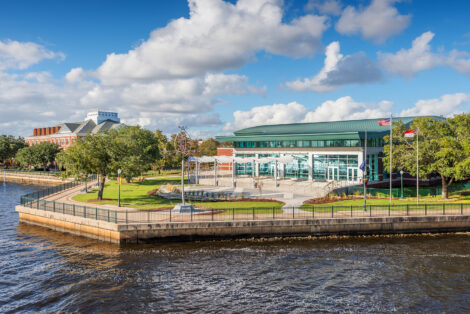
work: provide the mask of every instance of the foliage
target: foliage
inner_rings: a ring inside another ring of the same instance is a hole
[[[133,176],[140,175],[149,168],[159,157],[157,141],[151,132],[137,127],[124,126],[118,129],[110,130],[93,135],[90,134],[78,140],[68,149],[60,154],[58,160],[66,169],[66,175],[71,175],[77,177],[93,173],[97,173],[101,178],[98,192],[98,199],[102,200],[106,177],[112,175],[117,175],[117,170],[122,169],[122,176],[129,181]]]
[[[160,158],[158,143],[152,132],[141,128],[137,126],[125,126],[113,131],[109,133],[111,146],[110,147],[114,165],[111,167],[122,170],[122,177],[126,179],[129,183],[133,177],[141,175],[150,168],[153,163]]]
[[[42,167],[46,170],[47,165],[55,161],[57,154],[61,151],[58,145],[54,143],[46,142],[42,142],[39,144],[25,147],[20,149],[17,153],[15,159],[20,165],[25,166]]]
[[[442,185],[442,198],[448,198],[448,186],[456,180],[462,180],[470,177],[470,114],[462,114],[446,120],[436,120],[430,117],[416,118],[410,126],[411,129],[418,129],[419,137],[419,169],[417,170],[416,160],[417,150],[416,145],[417,137],[409,138],[404,137],[404,133],[407,129],[405,124],[401,121],[394,123],[393,136],[393,168],[407,171],[414,176],[419,172],[419,177],[423,179],[426,175],[435,173],[441,175]],[[384,152],[387,156],[383,159],[384,163],[384,167],[388,168],[390,164],[390,152],[389,145],[385,145]],[[390,136],[384,136],[386,142],[390,143]]]
[[[19,150],[28,146],[22,137],[20,137],[16,138],[12,136],[2,135],[0,137],[0,163],[1,163],[5,162],[14,158]]]
[[[220,144],[216,140],[211,138],[201,143],[198,148],[198,155],[201,156],[213,156],[217,155],[217,148],[218,148]]]

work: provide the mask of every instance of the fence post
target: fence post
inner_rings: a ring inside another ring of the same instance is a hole
[[[255,215],[254,206],[252,209],[252,217],[254,221],[255,219]]]
[[[333,219],[334,215],[334,209],[332,204],[331,209],[331,216]]]
[[[391,212],[391,204],[389,204],[388,209],[388,216],[390,216]]]
[[[128,212],[126,209],[125,213],[126,213],[125,217],[126,215],[126,224],[128,224]]]
[[[170,209],[169,213],[170,213],[169,217],[170,219],[170,223],[172,220],[172,209]]]
[[[445,215],[445,203],[443,203],[443,215]]]
[[[272,210],[273,216],[273,221],[275,218],[275,210],[273,206]]]
[[[106,221],[110,222],[110,212],[108,208],[107,212],[108,220]]]
[[[82,217],[86,218],[86,208],[88,207],[84,206],[83,208],[84,212],[84,216]],[[74,212],[75,210],[75,204],[74,206]]]
[[[409,213],[409,204],[407,204],[406,207],[406,214],[408,217]]]
[[[55,209],[55,201],[53,201],[53,212],[57,211]]]
[[[95,220],[98,220],[97,215],[97,209],[98,209],[96,206],[95,211]]]
[[[214,210],[212,207],[211,212],[211,220],[214,221]]]
[[[62,203],[62,211],[65,212],[65,203]]]
[[[76,214],[75,209],[75,204],[73,204],[73,216],[77,215]]]
[[[234,214],[235,208],[232,208],[232,220],[236,220],[234,219],[235,217],[234,218],[235,215]]]
[[[427,204],[425,204],[425,216],[427,216]]]
[[[350,209],[351,218],[353,215],[353,209],[351,208],[353,208],[351,204]]]
[[[463,204],[461,203],[460,205],[461,209],[460,207],[461,211],[461,215],[463,215]]]
[[[370,217],[372,217],[372,205],[369,205]]]
[[[316,206],[312,205],[312,218],[315,218],[315,207]]]

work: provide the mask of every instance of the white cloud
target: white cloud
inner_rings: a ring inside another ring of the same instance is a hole
[[[217,72],[238,67],[253,58],[258,51],[294,57],[300,57],[314,54],[321,45],[320,41],[323,31],[327,28],[326,17],[307,15],[297,18],[288,23],[282,23],[283,15],[282,0],[240,0],[235,4],[219,0],[189,0],[190,17],[176,19],[164,27],[154,30],[148,39],[139,46],[125,54],[109,54],[104,62],[98,69],[96,74],[105,85],[125,84],[130,82],[160,79],[193,77],[209,72]]]
[[[470,54],[466,52],[456,51],[458,50],[452,50],[446,60],[446,64],[451,67],[457,71],[465,74],[470,75]]]
[[[225,131],[231,131],[258,125],[292,123],[298,122],[303,120],[308,111],[306,107],[296,102],[292,102],[287,104],[278,104],[254,107],[248,111],[242,111],[238,110],[233,113],[234,121],[233,123],[227,123],[224,128]]]
[[[437,98],[424,100],[420,100],[411,108],[404,110],[399,114],[402,116],[407,116],[430,115],[437,115],[450,116],[454,114],[461,113],[464,111],[468,111],[470,103],[470,94],[462,93],[458,93],[454,94],[447,94]]]
[[[86,75],[84,70],[82,68],[78,67],[79,68],[72,68],[65,76],[65,80],[70,83],[76,83],[81,82],[85,79]]]
[[[25,69],[46,59],[56,59],[63,60],[65,57],[64,53],[51,51],[40,45],[32,42],[21,42],[10,40],[0,41],[0,70],[11,69]]]
[[[378,53],[381,66],[386,70],[391,73],[397,74],[410,79],[420,71],[432,69],[438,66],[448,66],[462,73],[470,75],[470,53],[454,50],[449,53],[445,53],[443,52],[439,54],[432,52],[430,44],[435,35],[433,32],[427,31],[412,41],[412,45],[410,49],[402,49],[395,53]]]
[[[413,76],[420,71],[434,68],[438,65],[442,64],[443,60],[441,57],[431,52],[430,41],[434,38],[434,33],[428,31],[413,40],[411,49],[402,49],[394,54],[390,53],[379,53],[380,64],[389,72],[401,75],[401,76],[409,78]]]
[[[307,4],[305,6],[305,10],[310,11],[317,11],[321,14],[328,15],[333,15],[335,16],[340,15],[342,9],[342,5],[340,0],[309,0]]]
[[[340,52],[340,46],[339,42],[334,42],[326,47],[324,66],[317,75],[312,78],[306,78],[302,80],[298,79],[295,81],[285,83],[290,88],[297,91],[305,91],[310,90],[316,92],[328,92],[337,89],[346,84],[374,82],[380,80],[382,75],[376,64],[370,59],[362,53],[357,53],[353,55],[343,56]]]
[[[356,102],[350,95],[333,100],[328,100],[323,103],[313,111],[308,112],[303,121],[304,122],[336,121],[343,120],[350,120],[370,118],[377,118],[386,116],[390,111],[393,106],[393,103],[389,101],[382,101],[377,104],[360,102]]]
[[[383,117],[387,115],[393,107],[393,103],[389,101],[382,101],[376,104],[357,102],[350,96],[346,96],[333,100],[326,101],[312,111],[303,105],[296,102],[292,102],[287,104],[276,104],[272,105],[255,107],[247,111],[236,111],[233,113],[234,121],[226,124],[224,128],[225,131],[231,131],[259,125],[309,122],[332,121]]]
[[[401,15],[393,5],[397,0],[372,0],[369,6],[361,9],[357,9],[353,6],[349,6],[344,9],[335,27],[338,32],[342,34],[351,35],[361,33],[363,37],[380,43],[392,36],[401,33],[410,24],[411,16],[409,15]]]

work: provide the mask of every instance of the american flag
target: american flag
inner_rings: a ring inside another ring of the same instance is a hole
[[[390,126],[391,124],[391,119],[389,118],[386,119],[378,120],[378,125],[381,126]]]

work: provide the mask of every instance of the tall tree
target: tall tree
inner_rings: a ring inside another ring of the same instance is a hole
[[[428,174],[436,173],[440,175],[442,183],[442,198],[448,198],[448,187],[456,180],[468,179],[470,176],[470,119],[469,114],[462,114],[446,120],[437,120],[430,117],[416,118],[410,126],[410,129],[419,129],[419,178],[425,178]],[[392,167],[395,169],[402,169],[415,176],[418,171],[416,161],[416,145],[417,137],[408,138],[403,135],[407,129],[405,124],[400,121],[394,123],[393,136],[393,163]],[[388,169],[390,164],[390,160],[389,156],[390,152],[389,145],[384,145],[384,152],[386,155],[383,160],[386,168]],[[385,135],[384,140],[389,143],[390,137]]]
[[[66,150],[60,153],[58,159],[60,163],[66,170],[66,176],[73,176],[77,178],[83,175],[83,173],[97,173],[100,177],[98,192],[98,200],[102,200],[106,178],[109,174],[113,173],[118,169],[114,169],[114,159],[110,147],[112,144],[110,140],[111,139],[108,132],[94,135],[89,134],[84,137],[79,139],[71,146]]]
[[[133,177],[141,175],[145,171],[150,169],[152,165],[160,158],[158,142],[154,135],[151,131],[143,129],[138,126],[124,126],[109,133],[112,145],[110,146],[114,160],[114,168],[118,168],[122,170],[122,175],[126,180],[129,183]]]
[[[20,137],[16,138],[12,136],[2,135],[0,137],[0,163],[3,163],[9,161],[14,158],[18,151],[19,150],[28,146],[22,137]]]
[[[98,193],[98,200],[102,200],[105,184],[106,177],[117,174],[118,169],[122,169],[122,175],[126,180],[130,181],[133,176],[139,175],[150,167],[159,156],[158,151],[158,144],[152,132],[136,127],[125,126],[118,129],[108,131],[94,135],[89,134],[83,138],[78,140],[58,157],[61,165],[65,167],[67,175],[72,175],[76,177],[86,174],[97,173],[100,178]]]

